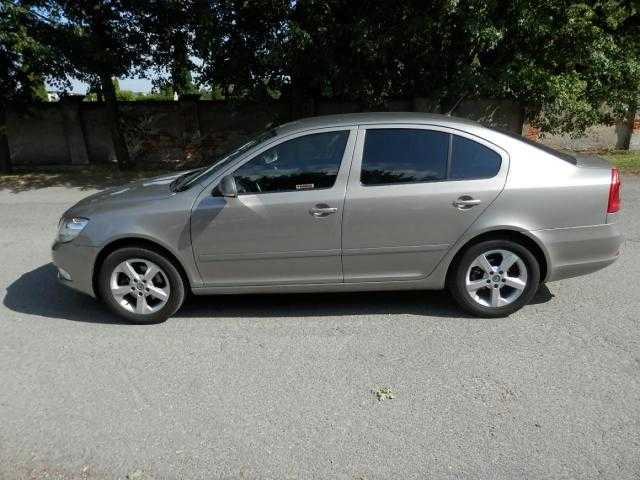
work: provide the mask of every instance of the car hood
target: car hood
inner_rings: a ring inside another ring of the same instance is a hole
[[[170,186],[171,182],[183,174],[187,173],[187,170],[166,175],[151,178],[134,182],[120,186],[107,189],[98,193],[89,196],[83,199],[65,212],[65,216],[88,216],[94,211],[115,206],[124,206],[163,199],[173,195]]]

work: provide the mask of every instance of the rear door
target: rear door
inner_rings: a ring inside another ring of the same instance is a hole
[[[415,125],[401,125],[379,126],[360,126],[348,185],[343,224],[343,265],[345,282],[361,282],[397,280],[415,280],[428,276],[447,251],[503,189],[508,169],[508,156],[504,151],[484,140],[460,131],[433,126]]]

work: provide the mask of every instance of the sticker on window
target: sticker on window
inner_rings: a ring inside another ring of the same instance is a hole
[[[312,183],[307,183],[309,184],[300,184],[296,185],[296,190],[308,190],[316,188],[314,187],[316,186]]]

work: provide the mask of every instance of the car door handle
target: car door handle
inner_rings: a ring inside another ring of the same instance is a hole
[[[318,204],[309,210],[309,214],[313,216],[318,218],[325,217],[332,214],[337,212],[338,209],[335,207],[331,207],[326,204]]]
[[[464,210],[469,209],[473,207],[482,203],[482,201],[478,199],[474,199],[474,198],[468,195],[464,195],[453,201],[452,205],[460,210]]]

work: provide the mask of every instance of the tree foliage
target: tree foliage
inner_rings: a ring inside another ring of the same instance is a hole
[[[562,0],[384,0],[363,3],[344,0],[310,0],[294,2],[273,0],[209,2],[194,19],[196,55],[204,62],[199,70],[200,82],[221,85],[230,96],[260,98],[271,88],[298,102],[326,98],[358,102],[364,108],[382,108],[388,98],[426,96],[437,111],[448,112],[464,98],[480,96],[513,100],[525,107],[531,120],[549,132],[582,132],[590,125],[619,118],[637,107],[640,88],[640,55],[639,2],[635,0],[588,0],[581,2]]]
[[[556,0],[549,0],[536,4],[520,0],[504,6],[502,17],[506,22],[503,38],[485,58],[484,76],[498,87],[487,91],[517,100],[528,106],[535,121],[547,131],[581,132],[590,125],[622,116],[631,109],[635,111],[640,90],[640,29],[639,6],[636,2],[609,0],[579,3]]]
[[[293,7],[290,58],[292,76],[316,94],[357,100],[375,107],[389,97],[418,95],[428,97],[445,113],[463,97],[481,96],[512,99],[526,107],[531,118],[546,130],[582,132],[587,126],[618,116],[635,107],[640,90],[639,15],[637,2],[609,0],[579,3],[563,0],[456,0],[377,2],[365,10],[355,3],[337,1],[299,2]]]
[[[51,48],[45,43],[40,41],[33,34],[35,27],[35,22],[24,8],[9,2],[0,1],[0,171],[6,172],[11,171],[11,161],[8,140],[6,133],[6,112],[9,104],[22,111],[27,111],[30,104],[35,101],[41,101],[46,94],[43,85],[45,78],[63,87],[68,84],[63,66],[51,54]]]
[[[201,83],[209,86],[213,89],[220,86],[227,97],[261,99],[269,97],[271,93],[282,89],[288,72],[281,52],[285,45],[288,26],[288,16],[291,5],[289,0],[261,0],[248,2],[244,0],[231,0],[223,2],[201,2],[195,7],[194,22],[194,55],[202,61],[198,71]]]
[[[582,132],[591,125],[624,117],[637,109],[640,89],[640,2],[633,0],[389,0],[362,2],[347,0],[57,0],[13,0],[33,13],[44,14],[49,21],[24,23],[27,32],[46,48],[58,52],[67,72],[103,89],[110,87],[106,78],[156,74],[159,90],[185,94],[204,88],[230,99],[264,100],[276,97],[300,105],[324,99],[356,102],[364,109],[382,109],[388,99],[426,97],[437,111],[449,112],[464,98],[485,97],[513,100],[523,106],[531,120],[549,132]],[[8,17],[4,29],[25,20]]]
[[[141,27],[147,37],[148,44],[152,46],[150,53],[150,60],[152,67],[158,75],[155,82],[156,90],[166,90],[168,86],[173,91],[179,95],[197,92],[197,88],[193,81],[191,72],[195,66],[191,57],[193,51],[194,33],[193,35],[194,16],[198,11],[197,7],[198,2],[194,0],[151,0],[143,3],[137,13],[140,18]]]
[[[36,29],[42,42],[46,42],[71,76],[85,81],[94,87],[98,96],[104,98],[107,106],[107,116],[117,161],[120,168],[124,169],[130,167],[129,155],[126,142],[120,125],[120,117],[117,102],[117,94],[113,79],[144,72],[148,66],[147,55],[150,47],[147,34],[142,27],[138,13],[144,3],[133,0],[24,0],[25,6],[29,6],[33,15],[40,18],[46,16],[46,21],[39,22]]]
[[[36,24],[26,10],[9,2],[0,1],[0,108],[4,107],[9,103],[25,106],[34,101],[41,98],[43,81],[46,78],[64,87],[67,83],[65,70],[52,54],[51,47],[34,36]]]

